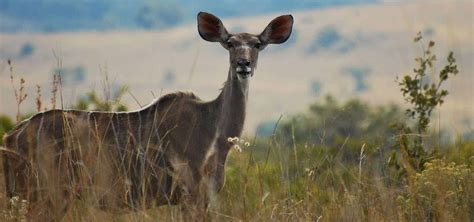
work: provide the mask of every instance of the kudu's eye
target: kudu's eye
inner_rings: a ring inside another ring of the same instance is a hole
[[[232,48],[233,46],[233,44],[229,41],[227,42],[226,43],[228,48]]]
[[[262,45],[260,45],[262,44],[258,42],[254,44],[254,46],[256,49],[260,49]]]

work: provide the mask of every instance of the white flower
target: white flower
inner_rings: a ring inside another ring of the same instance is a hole
[[[239,139],[238,137],[234,137],[233,140],[234,143],[238,143]]]
[[[236,144],[237,145],[233,145],[232,148],[233,148],[238,152],[242,152],[242,150],[240,146]]]

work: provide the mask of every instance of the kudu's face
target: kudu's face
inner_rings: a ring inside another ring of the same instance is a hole
[[[220,19],[210,13],[200,12],[197,17],[198,21],[198,30],[200,35],[204,40],[212,42],[219,42],[223,47],[229,51],[230,57],[230,66],[232,78],[240,80],[246,80],[252,76],[257,65],[258,53],[262,50],[269,44],[280,44],[286,41],[289,37],[291,33],[293,22],[293,17],[290,15],[286,15],[280,16],[271,21],[261,34],[256,35],[245,33],[238,33],[236,34],[228,33]]]

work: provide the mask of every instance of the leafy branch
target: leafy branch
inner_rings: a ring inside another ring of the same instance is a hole
[[[424,141],[424,135],[427,132],[433,110],[444,103],[444,99],[448,95],[448,91],[442,88],[443,83],[447,81],[449,77],[456,75],[458,71],[453,51],[449,53],[447,59],[447,63],[440,72],[436,80],[429,79],[428,72],[433,70],[433,65],[436,60],[436,55],[432,52],[435,45],[435,41],[430,41],[425,49],[420,32],[414,39],[416,43],[420,42],[423,52],[422,56],[414,58],[418,65],[413,69],[414,75],[406,75],[398,82],[405,101],[412,106],[406,110],[406,115],[410,118],[415,120],[415,130],[404,124],[397,126],[402,133],[400,137],[400,150],[403,157],[397,161],[392,162],[391,160],[396,160],[396,153],[392,154],[389,164],[394,164],[397,169],[402,170],[402,174],[412,171],[421,172],[424,168],[424,164],[436,157],[436,150],[432,151],[425,150]]]

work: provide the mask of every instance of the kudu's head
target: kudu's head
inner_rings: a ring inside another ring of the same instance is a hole
[[[252,76],[257,65],[258,53],[262,50],[269,44],[280,44],[286,41],[290,36],[292,30],[293,18],[291,15],[282,15],[272,20],[263,31],[261,34],[257,35],[246,33],[241,33],[233,34],[228,32],[219,18],[209,13],[204,12],[200,12],[197,17],[198,23],[198,30],[200,35],[204,40],[212,42],[219,42],[223,47],[229,51],[230,55],[230,71],[232,79],[245,80]]]

